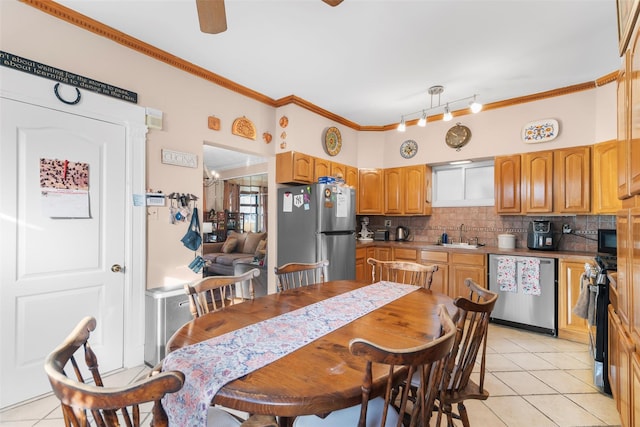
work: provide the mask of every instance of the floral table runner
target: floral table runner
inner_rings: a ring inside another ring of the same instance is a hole
[[[419,287],[391,282],[379,282],[319,302],[202,342],[179,349],[167,355],[163,363],[163,370],[177,370],[185,373],[185,383],[180,391],[166,395],[161,401],[169,419],[169,425],[206,427],[207,410],[218,390],[226,384],[266,365],[353,321],[358,318],[418,289]]]

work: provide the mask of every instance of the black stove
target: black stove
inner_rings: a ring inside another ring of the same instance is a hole
[[[585,275],[589,278],[591,283],[589,287],[593,304],[590,305],[590,311],[588,320],[589,328],[589,345],[590,351],[594,359],[594,382],[604,393],[611,394],[610,384],[608,378],[608,320],[609,288],[610,284],[607,274],[608,272],[617,271],[617,257],[610,254],[600,253],[594,258],[596,265],[592,266],[588,264],[585,267]]]

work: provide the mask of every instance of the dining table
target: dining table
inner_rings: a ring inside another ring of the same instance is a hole
[[[439,305],[445,305],[452,317],[457,311],[452,299],[447,295],[416,287],[405,294],[368,312],[247,374],[224,384],[217,390],[210,403],[249,413],[278,416],[279,426],[291,426],[295,417],[309,414],[322,415],[361,403],[362,395],[361,387],[366,363],[364,358],[352,355],[349,350],[349,342],[355,338],[361,338],[389,348],[406,348],[421,345],[439,336],[441,327],[437,313]],[[342,302],[339,297],[375,285],[357,280],[337,280],[283,291],[228,306],[219,311],[208,313],[185,324],[167,342],[167,353],[171,353],[269,320],[279,328],[282,316],[328,300],[336,310],[357,311],[359,302],[350,300],[345,303],[350,305],[337,307]],[[380,365],[374,369],[372,397],[381,394],[389,371]]]

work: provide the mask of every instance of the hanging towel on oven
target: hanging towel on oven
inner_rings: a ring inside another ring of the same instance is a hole
[[[523,264],[521,280],[522,291],[524,294],[538,296],[541,294],[540,277],[540,259],[536,258],[523,258],[522,260]]]
[[[499,286],[500,291],[507,292],[517,292],[516,271],[516,261],[515,257],[503,256],[498,258],[497,273],[497,283]]]
[[[590,294],[591,293],[589,288],[590,282],[586,275],[583,272],[580,277],[580,292],[576,304],[572,310],[573,314],[581,318],[586,319],[589,317],[589,306],[591,301]]]

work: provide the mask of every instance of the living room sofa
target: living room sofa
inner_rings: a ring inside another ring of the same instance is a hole
[[[265,254],[267,241],[267,232],[257,233],[252,232],[244,233],[240,233],[231,231],[224,242],[206,243],[203,246],[203,257],[205,261],[204,275],[234,275],[234,267],[237,262],[249,262],[253,261],[254,257],[262,258]]]

